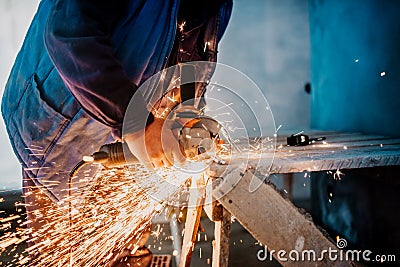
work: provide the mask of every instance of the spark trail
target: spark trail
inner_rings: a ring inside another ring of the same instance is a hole
[[[35,211],[36,216],[47,222],[36,231],[23,227],[31,222],[26,221],[21,224],[16,233],[9,232],[0,238],[0,252],[5,251],[7,247],[15,246],[24,241],[36,241],[34,246],[30,246],[21,254],[16,256],[7,266],[23,265],[28,266],[106,266],[118,256],[117,252],[126,249],[133,250],[137,249],[134,241],[150,226],[152,217],[160,212],[183,195],[185,182],[190,176],[184,175],[180,172],[172,169],[163,169],[161,175],[147,171],[143,166],[139,164],[133,168],[103,169],[96,176],[92,187],[81,192],[73,193],[71,198]],[[10,220],[16,219],[15,215],[2,221],[3,226]],[[36,255],[35,259],[29,262],[29,255]],[[76,190],[76,186],[71,186],[72,190]]]
[[[184,168],[164,168],[156,172],[150,172],[141,164],[125,167],[110,169],[101,169],[90,183],[90,187],[81,187],[79,179],[73,179],[71,195],[59,203],[53,203],[41,209],[35,210],[35,216],[45,222],[40,228],[33,231],[31,227],[25,227],[31,223],[18,217],[0,220],[0,226],[4,234],[0,238],[0,253],[9,253],[15,251],[19,244],[25,242],[35,242],[34,246],[29,246],[24,252],[15,254],[14,258],[3,266],[108,266],[119,257],[118,253],[127,249],[134,252],[137,248],[135,241],[147,230],[151,224],[152,217],[171,207],[181,207],[187,205],[191,178],[197,179],[198,175],[205,175],[203,171],[193,172],[185,172],[181,170],[205,170],[210,161],[186,162]],[[270,138],[265,139],[259,138],[241,143],[239,139],[231,140],[229,130],[221,131],[226,143],[219,145],[215,155],[223,162],[229,161],[229,158],[235,154],[241,158],[259,155],[265,150],[271,150]],[[9,220],[18,220],[17,231],[12,231]],[[35,255],[34,259],[30,261],[30,255]],[[18,204],[22,206],[27,204]]]

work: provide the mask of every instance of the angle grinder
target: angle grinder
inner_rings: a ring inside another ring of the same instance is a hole
[[[174,125],[179,125],[180,128],[178,138],[179,145],[186,158],[192,160],[199,156],[213,151],[218,143],[220,143],[219,134],[221,126],[216,120],[206,116],[197,116],[189,119],[182,125],[174,121]],[[127,144],[123,142],[116,142],[102,145],[98,151],[89,156],[84,156],[80,162],[74,167],[70,173],[70,177],[75,176],[84,165],[95,163],[101,164],[105,167],[109,168],[127,165],[129,163],[139,162],[132,153],[130,153]],[[185,114],[181,114],[180,118],[185,117]]]

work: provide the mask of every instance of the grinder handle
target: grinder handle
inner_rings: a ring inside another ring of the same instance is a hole
[[[132,163],[140,162],[130,151],[126,143],[118,142],[106,144],[101,147],[98,152],[96,152],[91,156],[95,159],[94,162],[100,163],[106,167],[115,167],[122,166],[127,164],[127,162]]]

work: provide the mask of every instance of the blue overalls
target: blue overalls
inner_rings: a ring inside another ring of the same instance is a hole
[[[134,90],[134,85],[139,86],[147,79],[165,67],[187,61],[216,61],[217,45],[227,25],[231,12],[232,0],[221,1],[215,12],[205,12],[203,16],[192,22],[193,27],[180,32],[178,28],[180,8],[186,1],[172,0],[165,1],[155,0],[126,1],[124,9],[117,21],[113,21],[112,29],[104,29],[95,22],[81,16],[79,8],[84,5],[95,13],[97,5],[104,2],[71,0],[42,0],[25,38],[23,45],[17,57],[6,86],[3,96],[1,110],[14,151],[22,165],[27,176],[54,201],[60,201],[67,193],[68,174],[76,163],[80,161],[83,155],[90,155],[102,145],[112,140],[112,132],[117,132],[121,127],[124,110],[112,102],[120,92]],[[97,36],[87,35],[87,27],[100,32],[110,30],[111,36],[103,40]],[[92,84],[108,86],[112,89],[101,88],[103,94],[108,95],[110,99],[89,90]],[[132,86],[118,85],[125,76],[129,78]],[[118,64],[122,65],[123,74],[117,72]],[[207,41],[209,45],[206,51],[202,49]],[[107,69],[110,64],[117,67]],[[138,113],[138,121],[142,117]],[[87,21],[91,23],[81,24]]]

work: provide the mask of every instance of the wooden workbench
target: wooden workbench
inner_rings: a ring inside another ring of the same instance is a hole
[[[300,252],[306,250],[313,250],[318,254],[327,248],[337,249],[336,242],[331,240],[314,224],[309,216],[297,208],[268,182],[262,183],[256,191],[250,193],[249,186],[253,179],[264,179],[264,174],[281,173],[293,173],[297,172],[330,170],[336,172],[342,169],[365,168],[371,167],[400,165],[400,139],[374,135],[365,135],[357,133],[349,133],[309,131],[303,133],[313,137],[326,137],[325,141],[305,146],[292,147],[286,146],[286,137],[292,133],[282,133],[278,135],[275,153],[265,153],[257,160],[249,159],[247,166],[240,166],[240,157],[234,160],[227,166],[220,165],[212,166],[219,180],[212,193],[214,199],[223,206],[226,211],[230,213],[261,243],[267,246],[269,250],[283,250],[288,252],[294,249]],[[356,263],[348,261],[327,262],[326,259],[318,262],[307,262],[283,261],[276,258],[283,266],[331,266],[351,266]],[[225,240],[219,240],[219,246],[225,251],[229,236],[225,236]],[[221,261],[218,266],[227,266],[227,261]],[[272,164],[271,157],[275,157]],[[217,248],[215,253],[220,253]]]
[[[326,137],[326,140],[317,142],[311,145],[294,147],[286,145],[286,137],[290,134],[279,134],[277,140],[275,155],[273,163],[270,172],[273,173],[290,173],[308,171],[314,171],[361,168],[400,165],[400,138],[393,138],[376,135],[365,135],[358,133],[328,132],[315,131],[304,132],[311,137]],[[261,164],[258,168],[264,168]]]

